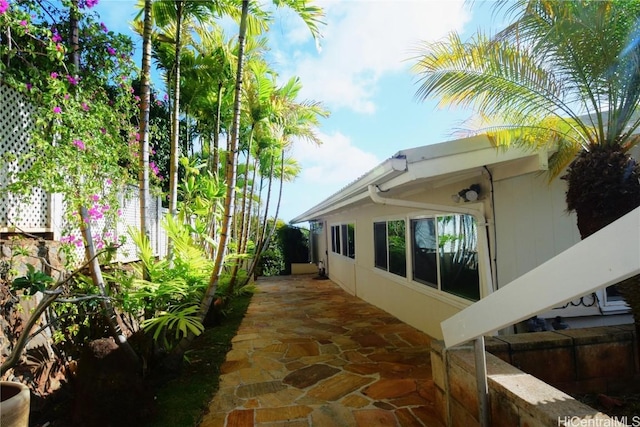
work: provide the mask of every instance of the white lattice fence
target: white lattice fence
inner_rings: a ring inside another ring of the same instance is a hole
[[[0,188],[5,188],[9,183],[10,175],[21,171],[18,159],[29,151],[29,136],[34,124],[31,117],[34,112],[34,108],[26,102],[18,92],[0,83],[0,102],[2,114],[0,114],[0,156],[3,160],[0,170]],[[43,191],[38,189],[25,199],[14,195],[0,193],[0,230],[6,231],[8,225],[33,232],[47,232],[50,225],[48,213],[49,196]],[[8,153],[16,154],[14,158],[9,160],[4,157]]]
[[[29,233],[51,233],[54,240],[61,240],[63,230],[67,229],[63,216],[64,209],[60,195],[49,195],[41,189],[36,189],[25,198],[3,192],[9,182],[11,174],[21,172],[20,167],[26,168],[30,165],[20,165],[18,159],[29,151],[29,139],[33,126],[32,116],[36,111],[18,92],[0,83],[0,152],[0,158],[4,158],[7,153],[13,155],[11,161],[3,161],[0,165],[0,232],[22,231]],[[126,236],[128,226],[140,227],[139,192],[137,186],[130,186],[119,198],[122,212],[120,219],[114,226],[106,227],[104,220],[99,220],[92,231],[98,233],[110,232],[117,241],[120,236]],[[166,210],[161,207],[160,197],[150,197],[148,222],[152,246],[157,256],[165,256],[167,249],[167,238],[160,224]],[[129,239],[119,252],[117,260],[124,262],[137,260],[134,243]],[[83,257],[83,248],[78,248],[78,256]]]

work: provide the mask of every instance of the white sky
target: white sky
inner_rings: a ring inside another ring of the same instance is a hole
[[[307,210],[402,149],[445,141],[451,138],[456,124],[466,118],[465,112],[436,110],[435,101],[419,102],[414,98],[417,89],[416,76],[409,72],[418,42],[439,39],[454,30],[470,36],[481,25],[488,28],[491,2],[474,1],[472,10],[469,3],[452,0],[331,0],[318,2],[325,8],[326,16],[319,50],[301,21],[289,12],[277,11],[271,30],[272,66],[280,75],[279,81],[284,82],[292,75],[300,76],[303,86],[301,98],[321,101],[332,113],[330,118],[323,120],[319,131],[323,144],[315,147],[303,142],[294,145],[291,154],[303,167],[302,174],[292,183],[285,184],[279,217],[287,221]],[[120,32],[127,32],[127,23],[135,15],[135,2],[131,0],[102,0],[97,9],[108,28]]]

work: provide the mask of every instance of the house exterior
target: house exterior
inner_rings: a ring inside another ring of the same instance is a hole
[[[312,257],[332,280],[348,292],[369,302],[436,338],[442,338],[441,322],[567,249],[580,240],[575,215],[566,212],[565,196],[566,184],[561,178],[549,182],[547,171],[549,151],[528,151],[520,148],[496,149],[485,135],[402,150],[335,194],[293,219],[292,223],[310,222]],[[539,324],[525,323],[515,326],[504,332],[525,331],[535,327],[548,329],[632,323],[633,319],[621,297],[610,287],[582,297],[539,316]]]

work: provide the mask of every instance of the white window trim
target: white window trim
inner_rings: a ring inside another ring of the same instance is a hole
[[[437,212],[414,211],[403,215],[380,216],[372,218],[371,227],[378,222],[386,222],[400,220],[405,220],[405,257],[407,264],[406,277],[400,276],[378,267],[372,261],[372,269],[382,275],[391,279],[395,282],[401,284],[428,296],[462,309],[467,307],[475,302],[441,290],[427,285],[413,280],[412,264],[413,258],[411,251],[411,231],[410,222],[414,219],[434,218],[438,216],[444,216],[448,214],[469,214],[469,212],[456,210],[455,206],[451,206],[449,213]],[[480,299],[484,298],[493,292],[491,285],[491,266],[488,237],[486,231],[487,224],[476,223],[478,234],[478,254]],[[469,204],[469,207],[477,210],[484,215],[484,206],[480,203]]]
[[[357,252],[356,248],[355,243],[357,239],[356,236],[358,232],[355,220],[345,220],[331,223],[328,225],[329,233],[329,239],[330,237],[328,252],[333,256],[338,256],[355,263],[357,256]],[[347,236],[343,236],[342,229],[342,225],[353,225],[354,229],[354,258],[349,257],[348,255],[342,253],[343,245],[343,239],[347,238]],[[338,250],[339,248],[340,252],[333,251],[333,227],[337,227],[339,232],[340,240]]]

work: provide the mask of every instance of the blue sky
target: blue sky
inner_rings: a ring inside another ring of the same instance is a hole
[[[289,12],[277,11],[270,31],[271,49],[270,61],[283,83],[291,76],[300,76],[303,86],[301,98],[321,101],[331,112],[331,117],[323,120],[318,132],[324,144],[317,147],[302,141],[295,143],[290,154],[299,161],[303,170],[293,183],[285,183],[279,217],[286,222],[322,201],[400,150],[454,139],[455,127],[469,116],[469,112],[437,108],[435,100],[423,102],[416,99],[417,77],[409,71],[418,45],[422,41],[440,39],[453,30],[470,37],[479,28],[486,29],[500,27],[492,17],[492,1],[416,0],[333,0],[317,2],[325,9],[326,17],[319,49],[301,22]],[[135,13],[135,0],[102,0],[96,9],[109,29],[130,34],[129,24]]]

